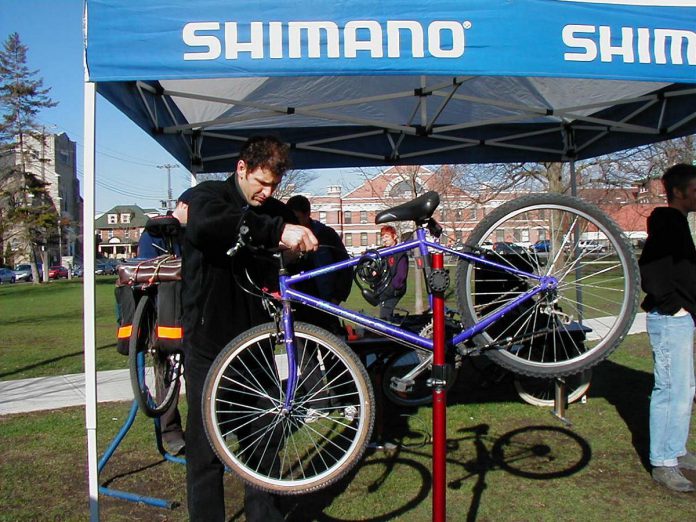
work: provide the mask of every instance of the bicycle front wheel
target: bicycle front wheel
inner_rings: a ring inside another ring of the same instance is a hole
[[[510,272],[513,268],[528,273],[551,276],[558,281],[557,287],[545,290],[506,313],[473,340],[498,364],[518,374],[549,378],[576,374],[602,361],[619,345],[632,323],[638,304],[639,279],[637,263],[628,242],[616,224],[596,207],[577,198],[555,194],[534,194],[508,202],[489,214],[473,231],[467,243],[471,251],[483,259],[497,263],[499,267],[460,260],[457,270],[457,297],[463,324],[467,327],[495,314],[538,283],[535,279]],[[525,248],[513,242],[524,235],[545,240],[535,247]]]
[[[156,324],[157,316],[154,299],[150,295],[145,295],[139,300],[133,319],[133,328],[129,344],[129,361],[130,379],[135,399],[143,412],[149,417],[159,417],[169,408],[179,393],[180,387],[180,378],[183,372],[182,363],[182,353],[169,354],[158,349],[156,342]]]
[[[288,412],[285,406],[289,361],[283,336],[278,334],[275,324],[264,324],[247,331],[231,341],[215,360],[208,374],[204,389],[203,419],[209,441],[222,462],[243,480],[259,489],[280,494],[299,494],[321,489],[340,479],[358,462],[368,444],[374,421],[374,397],[367,373],[355,354],[344,342],[321,328],[299,322],[295,326],[296,361],[298,373],[293,402]]]

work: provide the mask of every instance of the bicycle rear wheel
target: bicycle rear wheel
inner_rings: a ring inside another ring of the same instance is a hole
[[[596,207],[576,198],[554,194],[535,194],[508,202],[489,214],[473,231],[467,242],[469,249],[484,259],[529,273],[553,276],[559,281],[557,288],[543,291],[507,313],[473,340],[498,364],[516,373],[540,377],[559,377],[578,373],[602,361],[619,345],[632,323],[638,303],[639,280],[637,264],[628,242],[616,224]],[[468,327],[497,312],[535,285],[537,281],[488,265],[460,260],[457,270],[457,297],[463,324]],[[502,240],[512,241],[521,231],[547,239],[547,252],[536,252]]]
[[[221,460],[243,480],[259,489],[280,494],[299,494],[323,488],[340,479],[358,462],[368,444],[374,421],[374,397],[367,373],[355,354],[342,341],[321,328],[299,322],[295,326],[298,373],[294,399],[290,412],[284,409],[289,363],[284,340],[272,323],[258,326],[238,336],[218,355],[209,372],[204,388],[203,420],[210,443]]]
[[[156,346],[156,324],[157,316],[155,302],[152,296],[144,295],[139,301],[133,319],[133,328],[129,345],[129,361],[130,379],[135,399],[143,412],[149,417],[160,417],[170,406],[179,393],[180,387],[180,378],[183,372],[182,363],[182,353],[169,354],[162,351]]]
[[[555,390],[556,386],[555,379],[549,379],[530,377],[518,377],[514,378],[514,386],[520,398],[529,404],[542,407],[553,407],[555,404]],[[591,369],[572,375],[565,377],[567,400],[568,404],[575,402],[585,396],[590,387],[592,373]]]

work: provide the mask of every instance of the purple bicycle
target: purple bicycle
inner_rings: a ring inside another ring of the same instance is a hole
[[[204,420],[209,439],[220,459],[243,480],[259,488],[280,494],[298,494],[322,488],[344,476],[360,459],[368,443],[375,418],[372,386],[361,361],[342,339],[322,328],[292,320],[294,302],[346,320],[417,351],[419,363],[397,376],[399,386],[408,393],[409,382],[428,370],[433,344],[427,330],[418,333],[317,298],[298,289],[303,281],[337,270],[354,270],[359,284],[377,284],[386,256],[400,252],[413,252],[428,290],[442,291],[449,283],[449,271],[430,268],[429,253],[438,250],[456,261],[456,307],[461,318],[458,331],[448,332],[447,349],[460,355],[483,354],[514,373],[536,377],[560,377],[579,373],[601,362],[618,346],[630,327],[637,307],[639,292],[637,264],[629,244],[617,225],[596,207],[576,198],[553,194],[529,195],[502,205],[481,220],[461,250],[450,249],[435,241],[442,229],[432,217],[439,203],[438,193],[429,192],[411,201],[379,213],[375,222],[410,221],[416,224],[414,238],[399,245],[291,276],[280,260],[279,291],[263,298],[273,319],[234,338],[214,361],[204,389]],[[506,241],[519,235],[548,240],[542,253]],[[585,250],[579,242],[592,239],[604,248]],[[509,247],[494,248],[501,242]]]

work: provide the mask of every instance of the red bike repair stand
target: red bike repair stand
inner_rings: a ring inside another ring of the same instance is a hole
[[[432,266],[432,271],[429,282],[433,297],[432,303],[433,315],[433,355],[432,376],[430,382],[433,389],[433,419],[432,490],[432,522],[444,522],[446,518],[446,418],[447,399],[446,384],[445,331],[445,312],[444,295],[449,283],[449,275],[444,269],[444,256],[440,251],[431,254]]]

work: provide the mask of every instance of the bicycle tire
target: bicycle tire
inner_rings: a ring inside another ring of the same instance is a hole
[[[161,416],[171,405],[179,393],[182,370],[182,355],[178,353],[169,354],[159,350],[156,344],[156,309],[153,298],[147,294],[140,298],[133,317],[133,327],[129,343],[129,367],[130,379],[135,399],[145,415],[152,418]]]
[[[224,464],[245,482],[261,490],[278,494],[301,494],[321,489],[339,480],[358,462],[367,447],[374,422],[374,396],[367,372],[353,351],[342,341],[325,330],[299,321],[294,327],[299,370],[293,406],[289,412],[283,411],[286,389],[288,361],[285,344],[274,323],[260,325],[234,338],[216,358],[209,372],[204,386],[203,417],[206,433],[213,449]]]
[[[467,243],[472,252],[501,264],[542,275],[551,275],[559,281],[557,290],[545,290],[491,325],[472,340],[495,362],[516,374],[540,377],[560,377],[578,373],[601,362],[620,344],[630,328],[638,305],[639,289],[639,276],[637,263],[626,238],[616,224],[598,208],[577,198],[556,194],[535,194],[522,197],[500,206],[480,222],[473,231]],[[531,288],[531,283],[525,278],[482,264],[460,260],[457,269],[457,298],[463,325],[468,327],[498,311],[515,297]],[[502,253],[486,247],[487,242],[506,238],[518,228],[545,230],[550,240],[551,250],[545,254],[503,245],[507,251]],[[604,246],[601,252],[584,250],[578,247],[581,238],[590,234]]]
[[[514,380],[514,385],[519,397],[525,402],[532,405],[542,407],[553,407],[555,404],[555,380],[530,377],[521,377],[517,376]],[[576,402],[586,395],[590,387],[592,374],[592,370],[588,369],[580,373],[568,376],[565,379],[567,390],[567,403],[570,404]]]

